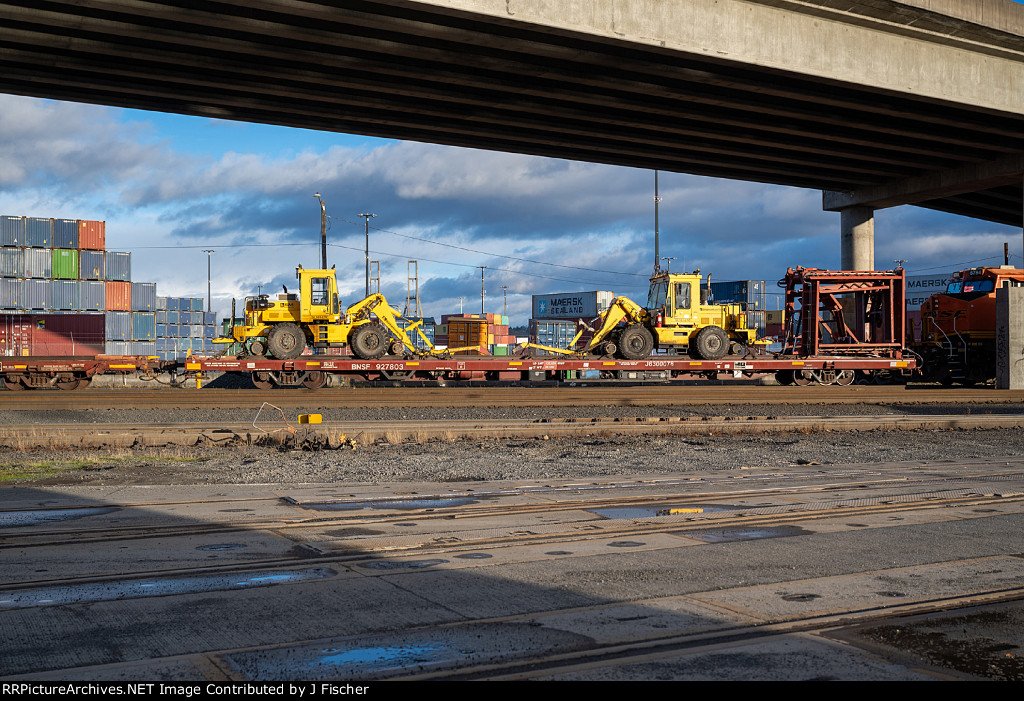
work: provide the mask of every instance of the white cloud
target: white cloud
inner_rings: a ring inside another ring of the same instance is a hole
[[[206,294],[206,256],[198,249],[213,246],[214,293],[224,314],[231,299],[291,278],[295,263],[319,261],[319,206],[312,193],[322,192],[332,217],[330,254],[349,298],[363,291],[363,228],[357,212],[376,212],[370,247],[381,261],[384,285],[404,299],[406,259],[420,260],[420,284],[428,316],[451,312],[461,295],[470,310],[479,296],[478,265],[487,265],[488,306],[500,304],[501,285],[508,285],[510,310],[526,311],[532,293],[603,289],[642,297],[653,261],[653,172],[641,170],[410,142],[358,147],[310,148],[300,129],[281,132],[295,140],[290,148],[270,155],[258,142],[226,152],[182,153],[149,122],[123,110],[0,95],[0,213],[106,220],[110,248],[133,250],[136,280],[158,281],[160,294],[188,296]],[[662,172],[660,176],[661,255],[677,257],[674,268],[711,270],[717,279],[779,279],[789,266],[835,267],[839,260],[838,216],[820,211],[820,192]],[[909,257],[912,267],[977,258],[978,251],[999,251],[1006,236],[1000,227],[912,208],[879,212],[876,261]],[[388,230],[476,250],[462,250],[390,235]],[[305,246],[232,248],[228,244],[297,244]],[[586,268],[637,273],[634,277],[581,269]],[[936,232],[935,221],[952,222]],[[499,254],[538,262],[512,261]]]

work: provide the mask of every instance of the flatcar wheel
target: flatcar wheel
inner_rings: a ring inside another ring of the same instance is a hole
[[[26,387],[22,377],[18,375],[9,375],[4,378],[4,385],[8,390],[17,391],[24,390]]]
[[[790,370],[778,370],[775,376],[779,384],[783,386],[789,386],[794,384],[794,371]]]
[[[256,371],[251,373],[251,381],[256,388],[262,390],[269,390],[273,388],[273,384],[270,379],[268,374],[266,373]]]
[[[59,381],[54,384],[58,389],[68,391],[72,391],[78,389],[81,383],[79,379],[73,378],[74,379]]]
[[[303,386],[309,389],[319,389],[325,387],[327,383],[327,376],[324,372],[315,371],[313,372],[308,372],[302,382]]]
[[[813,371],[803,370],[793,370],[793,382],[798,386],[808,386],[815,384],[816,380]]]
[[[852,385],[856,377],[856,372],[852,370],[841,370],[836,373],[835,380],[835,384],[842,386],[847,386]]]

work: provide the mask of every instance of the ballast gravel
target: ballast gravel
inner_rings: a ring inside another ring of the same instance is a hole
[[[807,465],[809,470],[831,465],[907,461],[999,460],[1024,454],[1024,432],[1011,429],[986,430],[882,430],[836,433],[778,433],[750,436],[628,436],[605,432],[596,436],[580,437],[379,443],[310,451],[283,447],[246,445],[21,452],[9,450],[0,453],[1,486],[192,484],[286,484],[430,482],[456,482],[652,476],[704,471]],[[486,409],[435,408],[370,410],[324,410],[324,421],[388,419],[427,420],[465,418],[551,418],[578,415],[594,416],[879,415],[966,413],[967,408],[937,404],[895,405],[850,405],[623,407]],[[131,422],[131,411],[47,412],[0,412],[0,422]],[[252,411],[203,411],[147,412],[146,421],[228,422],[252,421]],[[1020,403],[972,404],[972,413],[1021,413]]]

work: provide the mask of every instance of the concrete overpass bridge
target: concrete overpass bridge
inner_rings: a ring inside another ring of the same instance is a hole
[[[0,2],[0,92],[439,143],[821,189],[825,208],[842,212],[844,268],[873,268],[873,210],[907,203],[1013,225],[1024,221],[1024,6],[1005,0],[313,0],[216,0],[174,3],[139,0],[40,0],[30,3]]]

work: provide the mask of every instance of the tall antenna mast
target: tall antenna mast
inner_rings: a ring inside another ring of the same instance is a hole
[[[380,293],[380,260],[371,260],[370,263],[371,267],[370,288],[371,293]]]
[[[407,294],[404,307],[403,316],[410,317],[410,309],[412,310],[414,318],[423,318],[418,290],[418,261],[410,259],[407,263]]]

